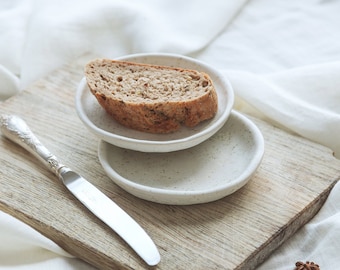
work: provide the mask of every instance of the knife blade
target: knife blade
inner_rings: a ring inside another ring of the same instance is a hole
[[[114,202],[93,185],[81,176],[66,166],[60,163],[58,159],[43,145],[30,129],[24,120],[17,116],[13,115],[0,115],[0,128],[3,135],[9,139],[23,147],[35,156],[49,168],[63,183],[71,193],[95,215],[116,232],[148,265],[153,266],[158,264],[160,260],[160,255],[158,250],[152,239],[138,223]]]

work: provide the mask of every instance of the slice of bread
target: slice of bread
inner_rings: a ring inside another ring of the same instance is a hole
[[[104,59],[97,59],[85,65],[85,75],[89,88],[100,104],[116,121],[125,126],[131,128],[141,131],[152,133],[168,133],[176,131],[184,124],[189,127],[193,127],[203,121],[214,117],[217,111],[217,95],[212,81],[207,74],[193,70],[153,65],[142,64]]]

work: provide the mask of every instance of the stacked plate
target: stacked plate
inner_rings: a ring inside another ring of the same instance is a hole
[[[210,202],[224,197],[234,192],[246,184],[256,170],[260,163],[264,152],[264,143],[262,135],[258,129],[249,119],[232,109],[234,101],[234,95],[232,87],[227,79],[211,66],[191,58],[170,54],[137,54],[124,57],[119,60],[176,67],[199,70],[207,73],[213,81],[218,97],[218,111],[214,118],[204,122],[193,128],[182,127],[179,131],[169,134],[152,134],[136,131],[122,126],[110,117],[99,104],[88,88],[85,77],[82,79],[78,87],[76,97],[76,107],[79,117],[88,129],[100,138],[98,154],[101,163],[106,173],[116,184],[137,197],[159,203],[183,205]]]

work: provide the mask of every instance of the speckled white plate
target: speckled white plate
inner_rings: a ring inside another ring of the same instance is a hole
[[[253,122],[239,113],[232,111],[230,118],[220,131],[203,143],[189,149],[168,153],[143,153],[117,147],[103,141],[100,142],[98,151],[100,161],[105,171],[114,182],[128,192],[142,199],[165,204],[182,205],[204,203],[220,199],[236,191],[246,184],[258,167],[264,154],[264,142],[262,134]]]
[[[215,69],[206,64],[191,58],[172,54],[135,54],[118,59],[127,61],[171,66],[198,70],[203,71],[210,75],[218,95],[218,112],[212,120],[205,121],[193,128],[182,127],[179,131],[169,134],[152,134],[138,131],[122,126],[110,117],[99,104],[93,95],[89,91],[85,78],[82,79],[78,87],[76,97],[76,107],[78,115],[87,128],[101,139],[114,145],[129,149],[145,152],[169,152],[192,147],[204,141],[214,134],[222,127],[229,117],[234,101],[234,95],[233,90],[228,80]]]

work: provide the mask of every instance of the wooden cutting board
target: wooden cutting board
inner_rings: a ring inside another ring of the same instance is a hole
[[[252,118],[265,136],[265,154],[262,163],[257,172],[247,185],[235,193],[223,199],[211,203],[189,206],[179,206],[163,205],[142,200],[131,195],[114,184],[104,172],[97,157],[98,139],[87,130],[77,116],[74,104],[75,91],[78,83],[82,77],[84,59],[54,72],[45,78],[36,82],[23,92],[1,104],[0,113],[15,113],[23,118],[42,142],[64,163],[78,172],[95,185],[131,215],[150,235],[158,247],[161,255],[161,263],[151,269],[253,269],[302,226],[314,216],[324,202],[333,186],[340,177],[340,161],[334,158],[330,150],[300,137],[291,135],[262,121]],[[91,214],[82,204],[78,202],[54,176],[30,154],[7,139],[0,137],[0,209],[23,221],[54,241],[68,252],[101,269],[148,269],[146,265],[117,235]]]

